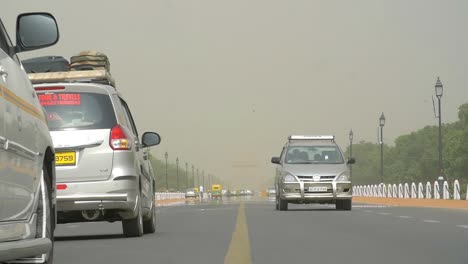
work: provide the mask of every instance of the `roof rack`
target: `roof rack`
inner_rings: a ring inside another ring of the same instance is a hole
[[[115,81],[108,71],[104,70],[85,70],[81,71],[76,71],[56,72],[36,73],[32,73],[28,74],[29,79],[31,80],[32,84],[53,83],[63,82],[78,83],[98,83],[110,85],[115,88]]]
[[[325,140],[334,141],[335,137],[334,135],[290,135],[288,138],[289,141],[296,140]]]

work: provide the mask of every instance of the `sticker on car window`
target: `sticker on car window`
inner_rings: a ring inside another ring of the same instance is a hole
[[[76,93],[61,93],[59,94],[40,94],[38,95],[41,105],[45,106],[66,105],[81,105],[81,95]]]

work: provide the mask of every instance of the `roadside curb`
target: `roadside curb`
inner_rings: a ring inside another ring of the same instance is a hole
[[[376,204],[393,206],[412,207],[425,207],[440,208],[457,209],[468,210],[468,201],[464,200],[446,200],[426,199],[422,199],[388,198],[362,197],[353,197],[353,202],[371,204]]]
[[[164,200],[155,200],[156,206],[161,207],[168,206],[172,206],[176,205],[185,204],[186,200],[187,199],[168,199]]]

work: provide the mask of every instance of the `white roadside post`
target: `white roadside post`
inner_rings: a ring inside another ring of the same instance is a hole
[[[390,184],[388,184],[387,191],[388,192],[387,195],[388,198],[394,198],[394,194],[392,192],[392,185]]]
[[[449,186],[447,181],[444,181],[443,188],[443,199],[450,199]]]
[[[434,199],[441,199],[440,192],[439,182],[437,181],[435,181],[434,184]]]
[[[432,193],[431,184],[432,183],[428,182],[426,184],[426,194],[425,198],[428,199],[432,199]]]
[[[453,190],[454,194],[453,193],[454,200],[460,200],[460,185],[458,180],[455,180],[454,182],[454,186]]]
[[[413,182],[411,184],[411,198],[417,198],[417,193],[416,184],[417,183]]]
[[[424,197],[424,187],[422,183],[420,182],[418,185],[418,197],[416,198],[420,199],[423,199]]]
[[[404,198],[410,198],[410,194],[409,185],[410,184],[406,183],[404,185]]]
[[[403,187],[404,186],[400,183],[398,186],[398,198],[404,198]]]
[[[398,193],[398,188],[396,184],[393,184],[392,188],[393,190],[393,198],[399,198]]]

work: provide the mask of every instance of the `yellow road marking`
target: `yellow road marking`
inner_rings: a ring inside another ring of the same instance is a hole
[[[250,241],[248,232],[248,228],[246,220],[244,203],[241,203],[238,210],[236,225],[233,233],[231,242],[227,253],[225,257],[224,264],[252,264],[251,256],[251,252]]]

